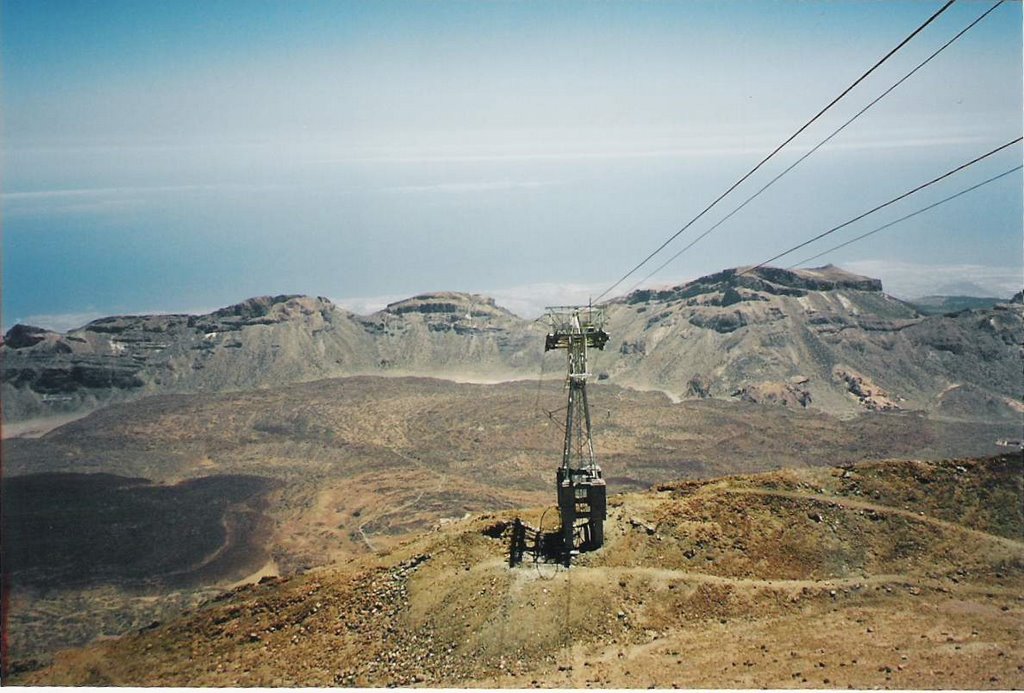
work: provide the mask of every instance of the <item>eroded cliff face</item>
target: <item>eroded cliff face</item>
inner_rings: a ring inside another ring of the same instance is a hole
[[[459,293],[438,293],[401,301],[371,316],[356,316],[322,297],[286,295],[257,297],[204,315],[115,316],[99,319],[65,335],[21,324],[12,328],[4,338],[4,418],[9,421],[75,410],[149,394],[236,390],[349,375],[382,372],[475,377],[525,377],[537,371],[541,352],[530,347],[540,343],[543,330],[494,305],[493,299]]]
[[[883,293],[880,281],[829,266],[812,270],[730,269],[666,290],[640,290],[609,305],[607,331],[613,337],[604,351],[592,353],[591,369],[598,377],[629,386],[662,390],[679,397],[739,398],[771,405],[818,408],[835,413],[854,413],[868,408],[941,410],[956,416],[1010,417],[1018,415],[1019,346],[1024,340],[1024,307],[1019,302],[945,315],[923,316],[912,306]],[[205,315],[113,316],[63,334],[20,324],[9,330],[2,343],[4,421],[79,410],[149,394],[238,390],[358,374],[419,375],[485,381],[538,377],[545,358],[554,373],[557,355],[543,356],[543,324],[517,317],[483,295],[438,291],[399,301],[369,316],[354,315],[322,297],[289,295],[256,297]],[[862,397],[864,381],[883,395]]]
[[[882,292],[881,282],[830,266],[813,270],[757,269],[743,275],[741,270],[726,270],[668,290],[636,292],[610,306],[608,331],[618,343],[617,356],[599,361],[613,382],[705,397],[733,396],[786,406],[813,406],[837,413],[874,409],[936,409],[950,387],[969,386],[984,391],[993,411],[1004,417],[1017,415],[1015,387],[1024,328],[1020,305],[1007,303],[989,309],[925,317],[910,305]],[[872,393],[865,396],[860,385],[867,382]]]
[[[113,316],[96,320],[63,335],[51,332],[25,339],[30,328],[15,326],[4,339],[4,416],[8,421],[49,412],[65,411],[156,392],[185,392],[258,386],[282,375],[293,378],[302,375],[297,369],[283,375],[278,351],[316,340],[317,335],[338,322],[344,327],[344,315],[326,299],[295,296],[259,297],[204,315]],[[358,353],[358,349],[345,350],[345,358]]]
[[[378,368],[386,371],[445,377],[470,377],[479,379],[535,376],[540,364],[543,327],[531,323],[496,305],[494,299],[480,295],[451,292],[439,292],[420,295],[388,305],[385,309],[359,320],[365,329],[374,336]]]

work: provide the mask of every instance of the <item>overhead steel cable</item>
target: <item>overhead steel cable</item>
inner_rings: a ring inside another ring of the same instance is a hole
[[[853,238],[792,265],[786,269],[794,269],[835,251],[859,241],[877,233],[971,192],[1020,170],[1024,169],[1021,164],[1015,167],[972,186],[902,217]]]
[[[998,0],[997,2],[905,75],[868,104],[824,139],[772,179],[727,215],[693,240],[653,271],[627,289],[625,293],[628,294],[658,273],[740,211],[747,205],[763,193],[776,182],[830,141],[843,130],[927,64],[1004,2],[1006,0]]]
[[[803,242],[756,265],[738,272],[736,276],[741,276],[754,271],[801,248],[805,247],[880,210],[908,197],[989,157],[1024,140],[1024,136],[1015,139],[965,163],[945,173],[861,214],[843,223],[833,227]]]
[[[679,230],[672,235],[656,249],[596,298],[595,303],[608,294],[643,266],[723,199],[758,170],[781,150],[804,131],[827,111],[923,30],[953,4],[956,0],[948,0],[944,5],[872,66],[795,132],[780,144],[770,153]]]

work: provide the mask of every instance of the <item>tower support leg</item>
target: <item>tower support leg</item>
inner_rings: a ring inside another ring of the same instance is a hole
[[[559,512],[561,521],[562,547],[562,556],[563,562],[567,567],[570,563],[572,551],[575,547],[575,530],[576,516],[575,487],[572,476],[567,468],[561,466],[557,473],[557,492]]]

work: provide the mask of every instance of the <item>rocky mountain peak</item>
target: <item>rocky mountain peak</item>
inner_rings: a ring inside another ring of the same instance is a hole
[[[494,299],[483,295],[458,292],[433,292],[419,295],[387,305],[384,312],[401,315],[407,313],[434,314],[463,317],[514,317],[512,313],[496,305]]]
[[[753,270],[749,275],[778,286],[815,291],[831,291],[844,289],[871,292],[881,292],[883,287],[880,280],[852,273],[830,264],[817,268],[791,270],[771,267],[764,267]]]
[[[811,269],[727,269],[669,289],[637,291],[609,306],[607,330],[616,342],[601,355],[600,374],[615,384],[707,397],[737,397],[754,402],[847,413],[871,407],[881,391],[902,409],[943,409],[974,417],[972,403],[988,396],[998,416],[1010,415],[1012,384],[1019,380],[1019,358],[1013,357],[1024,327],[1020,305],[1000,305],[927,317],[911,305],[884,294],[880,281],[827,266]],[[161,392],[217,391],[371,373],[515,378],[535,374],[541,360],[541,326],[519,318],[486,296],[460,292],[431,292],[398,301],[369,316],[342,311],[325,298],[300,295],[258,296],[204,315],[137,315],[104,317],[63,335],[23,324],[11,329],[3,345],[5,421],[17,420]],[[961,384],[956,397],[940,395],[952,383]]]
[[[285,318],[297,314],[308,314],[333,305],[330,300],[323,297],[314,298],[309,296],[294,294],[291,295],[263,296],[250,298],[238,303],[213,312],[212,316],[216,318],[226,318],[235,317],[245,319],[252,319],[270,316]]]
[[[33,346],[45,340],[47,335],[56,334],[43,328],[21,324],[20,323],[13,326],[3,337],[3,344],[10,348],[19,349]]]
[[[824,292],[842,290],[882,293],[882,285],[880,280],[855,274],[830,265],[818,268],[793,270],[771,267],[727,269],[669,289],[661,290],[646,289],[633,292],[623,299],[628,304],[694,299],[704,296],[698,303],[727,306],[745,300],[767,300],[767,296],[784,296],[801,297],[812,291]]]

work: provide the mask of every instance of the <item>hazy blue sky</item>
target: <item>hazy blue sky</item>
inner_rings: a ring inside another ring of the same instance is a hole
[[[712,200],[939,7],[940,2],[654,2],[543,2],[87,1],[3,0],[0,30],[3,123],[3,324],[25,321],[64,328],[104,313],[211,309],[262,293],[311,293],[363,310],[419,292],[448,289],[486,292],[521,313],[598,294]],[[1009,1],[779,183],[650,281],[663,285],[732,266],[758,262],[1021,134],[1022,102],[1022,4]],[[1006,295],[1022,285],[1022,184],[1019,172],[822,260],[881,277],[890,292],[907,297],[969,284]],[[961,0],[746,185],[681,237],[668,254],[707,228],[993,4]],[[1020,146],[807,250],[821,250],[1021,163]]]

